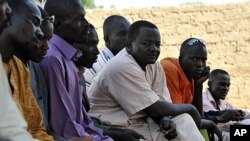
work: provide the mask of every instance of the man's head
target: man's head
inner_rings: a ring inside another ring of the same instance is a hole
[[[83,55],[77,60],[76,65],[78,66],[82,66],[86,68],[91,68],[94,63],[96,62],[97,58],[97,56],[99,53],[97,46],[99,41],[97,32],[96,31],[94,27],[90,23],[88,30],[87,34],[88,33],[85,37],[87,38],[83,39],[86,42],[74,44],[75,47],[81,51]]]
[[[42,23],[41,27],[44,34],[44,36],[41,41],[40,47],[35,49],[29,50],[31,52],[25,52],[27,53],[23,54],[25,58],[26,57],[27,57],[26,60],[31,60],[35,62],[39,62],[42,61],[42,60],[46,54],[48,49],[49,49],[49,41],[51,38],[53,34],[54,27],[53,26],[54,19],[53,16],[49,16],[40,6],[39,9],[42,15]]]
[[[113,15],[105,19],[103,26],[103,32],[104,36],[105,44],[111,51],[115,56],[120,50],[122,50],[125,46],[126,44],[127,34],[130,24],[128,20],[124,17],[117,15]]]
[[[210,74],[208,82],[208,86],[209,86],[208,88],[210,92],[216,100],[220,99],[224,100],[226,97],[229,90],[230,84],[230,77],[228,73],[224,70],[220,69],[217,69],[213,70]]]
[[[141,67],[144,71],[147,64],[154,64],[157,60],[159,56],[160,52],[161,37],[158,28],[153,24],[147,21],[140,20],[142,21],[137,21],[132,24],[129,29],[128,34],[127,49],[128,53],[132,55],[133,57]]]
[[[42,20],[40,11],[34,2],[29,0],[7,0],[10,6],[13,11],[13,15],[11,18],[11,26],[8,27],[4,32],[8,37],[12,46],[15,48],[15,51],[24,53],[29,52],[32,50],[39,48],[42,39],[44,35],[41,29],[41,22]]]
[[[54,25],[55,33],[56,34],[71,44],[76,43],[78,43],[82,41],[84,34],[86,34],[86,30],[89,24],[85,17],[86,12],[85,11],[82,2],[79,0],[47,0],[44,7],[45,11],[47,11],[50,16],[54,15],[55,17],[55,21]]]
[[[9,6],[7,2],[7,0],[0,0],[0,35],[4,29],[8,26],[9,26],[10,22],[11,12],[12,12],[10,7]]]
[[[184,72],[188,79],[199,79],[204,74],[206,66],[207,56],[207,51],[205,43],[202,39],[194,38],[189,38],[182,43],[180,50],[179,61],[182,68]]]

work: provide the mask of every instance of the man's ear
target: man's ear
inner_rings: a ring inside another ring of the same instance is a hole
[[[106,46],[110,46],[110,41],[108,35],[104,35],[104,39],[105,43]]]
[[[211,88],[211,83],[213,82],[209,81],[208,82],[208,87]]]
[[[132,52],[132,42],[131,41],[127,41],[126,44],[127,51],[130,55]]]
[[[180,55],[178,59],[180,62],[182,59],[182,57]]]
[[[181,65],[182,60],[182,56],[179,56],[178,59],[178,60]]]
[[[60,31],[62,26],[62,22],[57,19],[55,19],[54,23],[54,27],[55,31]]]

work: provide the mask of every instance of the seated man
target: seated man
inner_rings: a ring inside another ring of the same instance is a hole
[[[85,70],[84,77],[85,75],[86,89],[88,90],[90,86],[94,76],[103,68],[108,61],[112,58],[120,51],[125,47],[127,34],[130,24],[128,20],[124,17],[117,15],[112,15],[105,19],[104,23],[103,24],[103,32],[105,43],[105,45],[103,49],[98,56],[97,62],[93,64],[94,65],[90,68]]]
[[[0,140],[4,140],[33,141],[32,136],[28,133],[27,128],[27,124],[13,99],[12,99],[8,81],[3,66],[2,61],[2,57],[0,54],[0,93],[1,91],[0,98],[0,105],[1,109],[0,116]],[[0,7],[0,35],[4,29],[9,26],[11,14],[11,9],[8,4],[6,0],[1,0]],[[0,48],[3,49],[2,45]]]
[[[43,75],[40,69],[40,67],[38,63],[42,61],[42,60],[45,56],[49,47],[49,41],[53,34],[53,16],[51,17],[41,8],[39,7],[43,19],[42,23],[41,28],[44,34],[43,39],[42,37],[40,45],[38,48],[27,51],[25,53],[21,52],[17,52],[16,56],[22,59],[23,63],[27,64],[30,71],[31,77],[31,85],[33,93],[41,110],[43,114],[43,124],[45,128],[46,126],[47,131],[50,132],[48,129],[49,129],[48,120],[48,108],[49,110],[48,103],[48,97],[46,85]]]
[[[80,50],[83,54],[76,62],[76,64],[80,71],[79,75],[81,76],[80,83],[80,84],[84,86],[84,90],[86,88],[85,86],[85,82],[84,75],[82,75],[82,72],[84,72],[84,68],[83,67],[87,68],[91,68],[94,62],[96,62],[97,56],[99,52],[97,46],[97,45],[99,41],[98,35],[95,29],[91,23],[90,25],[87,34],[86,38],[83,43],[77,43],[73,45]],[[97,122],[96,121],[95,126],[101,128],[103,130],[103,134],[109,136],[116,141],[138,141],[138,139],[140,139],[144,138],[143,136],[139,134],[132,130],[124,129],[120,129],[103,125],[102,125]],[[89,111],[90,106],[89,105],[89,101],[85,90],[83,93],[83,104],[85,107],[86,111]]]
[[[49,100],[49,123],[53,133],[66,139],[71,139],[76,137],[81,141],[89,139],[95,141],[112,141],[111,137],[105,136],[101,133],[94,127],[93,122],[87,113],[82,102],[82,98],[83,88],[79,83],[79,70],[75,63],[82,55],[81,51],[73,46],[76,43],[82,43],[85,35],[88,28],[89,24],[85,18],[85,11],[82,4],[81,0],[50,0],[45,2],[45,8],[46,12],[50,15],[55,15],[54,33],[50,41],[50,47],[45,58],[39,65],[40,66],[45,79],[48,92]]]
[[[202,115],[202,85],[204,81],[208,78],[209,72],[209,68],[206,64],[207,58],[207,51],[205,43],[203,40],[196,38],[189,38],[184,41],[181,46],[180,51],[179,58],[173,58],[167,57],[161,60],[162,65],[166,76],[167,84],[168,90],[169,88],[171,98],[173,103],[180,104],[188,103],[194,105]]]
[[[224,70],[218,69],[214,69],[211,73],[209,77],[207,90],[203,93],[203,107],[205,118],[213,121],[218,124],[217,125],[221,131],[225,131],[229,132],[230,125],[235,124],[250,124],[250,113],[242,110],[238,109],[225,100],[226,97],[229,90],[230,84],[230,77],[228,73]]]
[[[203,141],[204,139],[201,135],[197,127],[200,127],[200,116],[197,110],[192,105],[188,104],[176,105],[172,104],[167,88],[163,70],[157,59],[160,53],[160,46],[161,42],[159,30],[155,25],[147,21],[137,21],[130,26],[128,33],[127,47],[118,53],[113,59],[109,61],[100,73],[94,78],[87,95],[90,96],[91,109],[89,113],[94,118],[98,120],[103,124],[110,125],[116,127],[121,127],[127,129],[132,129],[143,135],[148,141],[164,141],[172,139],[175,140]]]
[[[203,85],[204,81],[208,79],[210,68],[206,66],[207,56],[207,51],[205,43],[202,39],[194,38],[187,38],[182,44],[180,50],[179,58],[173,58],[167,57],[161,60],[162,65],[164,70],[167,82],[167,86],[169,90],[171,98],[173,103],[178,104],[193,104],[197,109],[201,115],[203,115],[202,106],[202,93]],[[208,120],[202,119],[201,129],[208,129],[211,133],[215,133],[222,140],[221,134],[219,130],[216,126],[216,124]]]
[[[16,52],[20,51],[24,52],[30,48],[36,48],[39,46],[40,40],[43,36],[40,26],[41,14],[38,8],[33,1],[25,0],[8,0],[8,2],[13,11],[13,15],[11,19],[11,25],[5,29],[3,33],[0,41],[4,48],[1,52],[3,54],[3,58],[5,70],[7,74],[13,97],[24,117],[28,125],[28,131],[32,134],[33,138],[38,139],[42,141],[51,141],[54,139],[47,134],[45,129],[42,125],[42,115],[38,105],[34,97],[30,87],[30,75],[27,67],[17,57],[13,56]]]
[[[25,121],[16,104],[12,98],[9,90],[10,90],[9,86],[8,81],[5,74],[2,62],[2,57],[0,54],[0,93],[1,91],[0,98],[0,105],[1,109],[0,116],[0,140],[11,140],[26,141],[30,141],[32,140],[32,136],[28,133],[27,129],[27,125]],[[11,9],[8,4],[6,0],[2,0],[0,4],[0,35],[4,29],[9,26],[11,14]]]

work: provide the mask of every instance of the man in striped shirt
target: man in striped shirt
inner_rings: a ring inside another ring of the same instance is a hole
[[[86,69],[84,74],[86,86],[87,91],[90,86],[93,78],[104,66],[108,61],[112,58],[121,50],[125,47],[127,34],[130,24],[128,20],[124,17],[117,15],[113,15],[105,19],[103,26],[103,33],[104,35],[105,45],[103,49],[98,56],[97,62],[93,64],[92,68],[88,69]]]

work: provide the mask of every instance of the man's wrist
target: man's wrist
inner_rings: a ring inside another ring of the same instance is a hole
[[[214,123],[222,123],[223,121],[223,120],[220,116],[216,116],[216,122]]]

